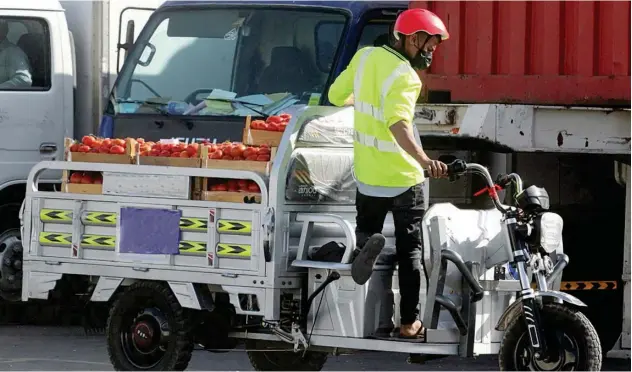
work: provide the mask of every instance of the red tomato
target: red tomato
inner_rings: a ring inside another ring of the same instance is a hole
[[[218,150],[210,154],[209,155],[209,159],[221,159],[223,157],[223,153],[222,150]]]
[[[238,180],[234,179],[231,179],[227,181],[228,186],[229,188],[232,187],[237,187],[238,183]]]
[[[72,145],[71,145],[69,149],[71,153],[72,152],[77,152],[79,148],[80,145],[78,144],[74,144]]]
[[[248,182],[248,181],[243,179],[239,179],[238,181],[237,179],[237,183],[240,188],[247,188]]]
[[[159,154],[160,157],[169,157],[171,156],[171,152],[166,150],[162,150]]]
[[[79,152],[86,153],[90,151],[90,147],[86,145],[81,145],[79,146],[77,151]]]
[[[281,117],[279,116],[270,116],[266,121],[267,124],[272,124],[270,123],[277,124],[283,121]]]
[[[220,158],[223,160],[233,160],[233,157],[229,155],[225,155]]]
[[[95,137],[90,135],[87,135],[82,137],[82,144],[89,146],[93,146],[92,145],[96,139]]]
[[[114,145],[109,149],[109,153],[112,154],[125,154],[125,148],[119,145]]]
[[[249,183],[247,188],[249,192],[254,192],[258,193],[260,192],[260,188],[259,187],[256,183],[252,182],[253,183]]]
[[[154,149],[153,149],[149,152],[149,156],[157,157],[160,156],[160,150]]]
[[[77,184],[77,183],[81,183],[82,177],[82,172],[73,172],[70,177],[70,183]]]
[[[245,158],[245,160],[250,161],[257,161],[257,159],[258,155],[253,155],[255,154],[248,156],[250,157]]]
[[[261,126],[266,123],[265,121],[261,120],[255,120],[250,124],[251,129],[257,129],[255,130],[261,129]]]
[[[217,187],[217,191],[227,191],[228,189],[226,184],[220,184],[216,185]]]
[[[258,155],[270,155],[271,153],[271,149],[266,146],[262,146],[259,148]]]
[[[197,143],[193,143],[189,145],[188,145],[186,149],[186,152],[190,155],[188,156],[193,157],[197,155],[198,154],[199,146]]]
[[[104,154],[109,154],[110,152],[110,148],[105,147],[101,146],[103,147],[99,147],[98,152]]]
[[[102,140],[101,146],[104,147],[111,147],[112,145],[112,140],[108,138],[106,138]]]
[[[286,113],[283,113],[278,116],[284,121],[289,121],[291,119],[291,115]]]
[[[181,153],[182,152],[173,152],[168,156],[174,158],[179,158]]]
[[[113,139],[112,141],[112,145],[116,145],[124,147],[126,145],[125,140],[121,139]]]
[[[91,184],[93,183],[93,179],[90,173],[89,172],[85,172],[82,177],[81,179],[81,183],[84,184]]]
[[[267,130],[270,131],[278,131],[279,127],[279,124],[275,123],[269,123],[268,126]]]
[[[189,158],[191,157],[189,152],[185,150],[186,151],[183,151],[179,153],[179,157],[184,158]]]
[[[270,159],[270,155],[260,155],[257,157],[257,161],[269,161]]]
[[[246,146],[242,144],[235,144],[237,145],[233,145],[230,151],[230,155],[235,158],[240,157],[243,155],[245,150],[246,150]]]

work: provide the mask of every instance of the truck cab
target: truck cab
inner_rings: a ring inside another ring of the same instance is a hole
[[[175,137],[187,142],[205,139],[221,141],[240,138],[245,116],[272,115],[291,106],[326,104],[327,86],[346,67],[356,50],[365,46],[372,46],[387,38],[389,27],[399,11],[407,8],[408,2],[259,1],[255,2],[178,2],[165,3],[154,12],[127,57],[110,96],[101,124],[99,134],[104,137],[145,137],[150,140]],[[194,107],[206,100],[205,109],[198,111]]]

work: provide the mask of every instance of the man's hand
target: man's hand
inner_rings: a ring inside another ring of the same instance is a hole
[[[448,169],[446,164],[440,161],[436,160],[430,160],[429,158],[425,165],[424,163],[423,165],[425,169],[426,168],[430,174],[431,178],[438,178],[447,177],[447,175]]]

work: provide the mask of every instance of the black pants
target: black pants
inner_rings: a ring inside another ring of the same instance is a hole
[[[421,184],[412,187],[402,194],[391,198],[374,197],[361,194],[358,190],[356,197],[356,237],[358,248],[362,247],[370,236],[376,233],[382,233],[384,223],[387,213],[391,211],[394,219],[397,257],[399,268],[399,283],[401,299],[400,304],[401,324],[405,325],[413,323],[418,317],[419,313],[418,309],[422,267],[421,262],[422,247],[421,222],[424,212],[424,200]]]

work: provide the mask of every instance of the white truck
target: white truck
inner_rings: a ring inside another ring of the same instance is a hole
[[[140,9],[137,1],[123,0],[85,1],[30,0],[26,1],[0,0],[0,20],[8,25],[7,41],[17,46],[27,56],[32,82],[31,87],[0,88],[0,230],[0,261],[4,261],[3,253],[7,246],[20,237],[18,211],[25,194],[25,183],[30,170],[38,161],[61,159],[63,154],[63,141],[65,137],[82,136],[96,131],[107,96],[115,81],[118,67],[123,62],[124,54],[118,52],[119,37],[123,42],[133,41],[155,7],[161,4],[163,0],[144,0]],[[10,278],[0,270],[0,297],[12,300]],[[51,171],[41,181],[51,189],[60,183],[60,173]],[[118,28],[121,21],[126,25],[133,20],[135,28]],[[135,33],[130,37],[126,36],[129,31]]]

